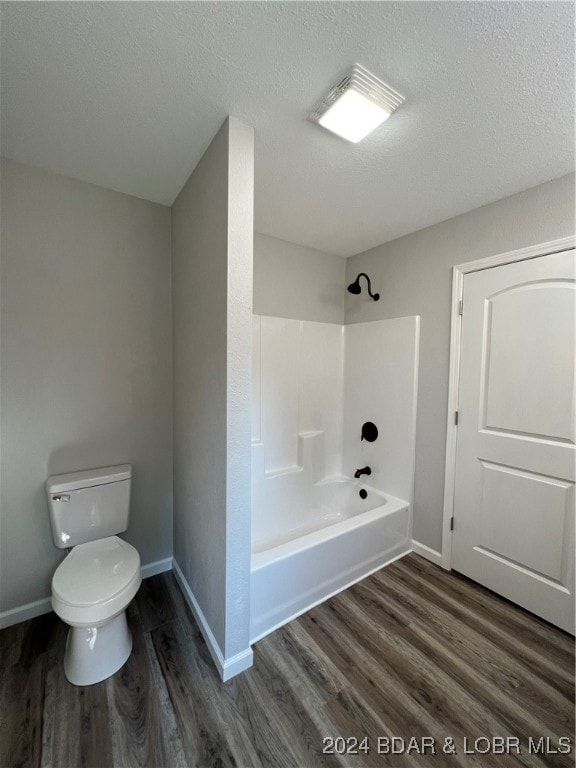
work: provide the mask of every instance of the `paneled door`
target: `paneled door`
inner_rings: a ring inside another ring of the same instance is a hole
[[[561,628],[574,634],[575,400],[575,250],[569,250],[464,275],[452,557],[453,568]]]

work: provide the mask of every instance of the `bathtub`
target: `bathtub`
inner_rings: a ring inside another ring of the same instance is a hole
[[[305,510],[294,509],[293,524],[284,525],[284,529],[254,536],[251,565],[251,618],[250,635],[252,644],[302,613],[410,551],[411,547],[409,506],[407,502],[385,494],[359,481],[339,480],[317,484]],[[361,488],[367,491],[367,499],[359,498]]]

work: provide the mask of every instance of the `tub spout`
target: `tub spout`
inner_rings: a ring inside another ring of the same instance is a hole
[[[354,478],[358,479],[359,478],[363,475],[371,475],[372,469],[368,466],[365,467],[360,469],[356,470],[354,474]]]

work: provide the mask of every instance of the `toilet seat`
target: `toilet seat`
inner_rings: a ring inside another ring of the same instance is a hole
[[[55,572],[52,581],[52,606],[56,613],[67,623],[73,626],[95,626],[110,619],[124,610],[135,595],[141,583],[140,558],[136,549],[115,535],[75,546]]]

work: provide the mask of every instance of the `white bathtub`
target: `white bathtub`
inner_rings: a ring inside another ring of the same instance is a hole
[[[251,643],[255,642],[305,611],[410,551],[410,516],[408,503],[380,492],[358,481],[341,480],[319,483],[315,487],[309,510],[294,510],[293,525],[285,525],[282,532],[267,533],[254,539],[251,569]],[[358,494],[362,487],[369,493],[364,501]]]

